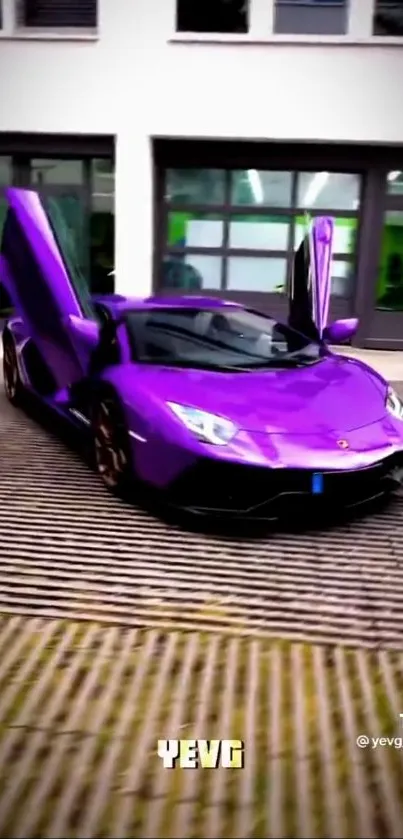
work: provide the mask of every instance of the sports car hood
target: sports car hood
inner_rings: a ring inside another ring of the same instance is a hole
[[[381,381],[377,375],[354,360],[333,356],[305,368],[244,373],[225,373],[167,368],[142,368],[138,381],[148,390],[151,397],[200,409],[231,419],[240,429],[285,434],[310,434],[332,432],[348,432],[381,419],[385,414],[385,392]]]

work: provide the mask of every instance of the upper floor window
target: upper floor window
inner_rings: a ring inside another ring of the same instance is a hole
[[[402,0],[375,0],[375,6],[373,20],[373,34],[380,36],[403,37],[403,7]]]
[[[19,26],[24,28],[57,30],[62,29],[95,29],[97,25],[97,0],[21,0],[17,5],[18,14],[17,18]]]
[[[248,32],[248,0],[176,0],[176,28],[177,32],[244,34]]]
[[[307,34],[329,35],[346,34],[348,23],[348,0],[275,0],[274,31],[279,34],[296,34],[300,35]]]

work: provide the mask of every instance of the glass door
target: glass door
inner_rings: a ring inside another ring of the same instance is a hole
[[[36,189],[45,203],[51,219],[55,221],[58,231],[62,231],[64,251],[69,254],[68,259],[74,264],[90,287],[90,253],[89,230],[89,216],[85,190],[69,186],[37,186]]]
[[[375,302],[370,324],[369,339],[370,346],[388,349],[403,349],[403,172],[388,172],[387,180],[388,188],[384,201],[382,225],[376,267]]]

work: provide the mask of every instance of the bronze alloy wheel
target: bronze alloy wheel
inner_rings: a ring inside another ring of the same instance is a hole
[[[8,399],[11,403],[15,403],[18,399],[20,386],[19,373],[15,348],[12,340],[6,340],[3,345],[3,363],[4,385],[5,392]]]
[[[112,490],[118,490],[126,479],[128,468],[128,462],[122,439],[121,430],[116,420],[116,414],[113,403],[108,400],[101,400],[97,406],[93,422],[94,443],[96,467],[106,486]]]

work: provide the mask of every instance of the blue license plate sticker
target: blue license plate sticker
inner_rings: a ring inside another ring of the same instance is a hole
[[[313,473],[312,478],[312,494],[322,494],[324,490],[324,477],[322,473]]]

